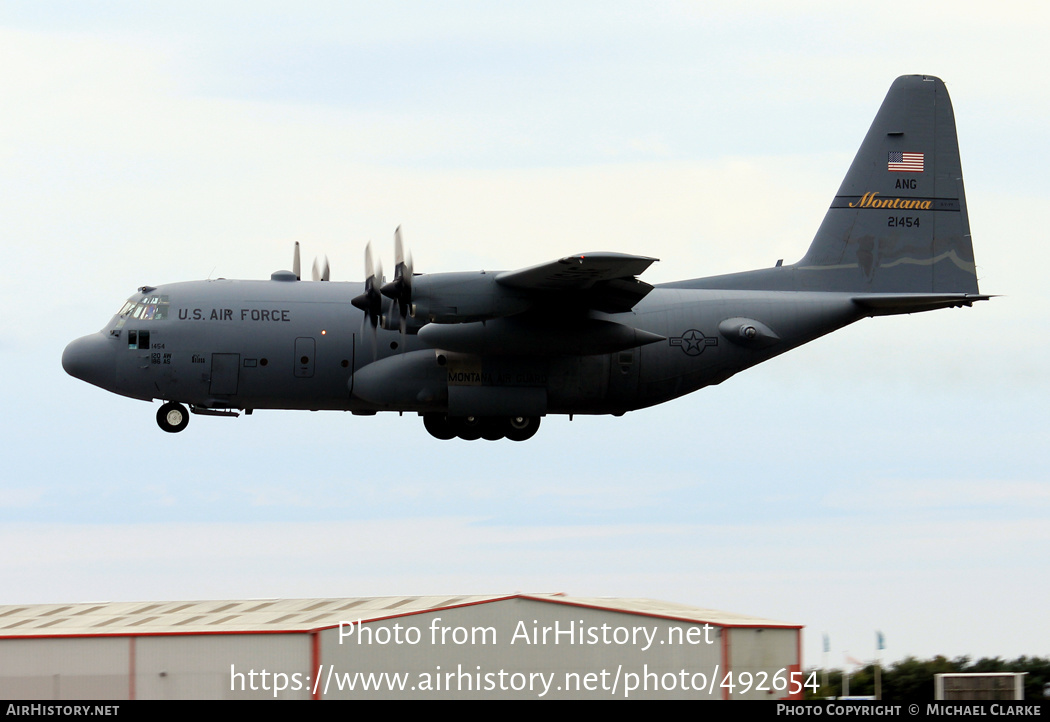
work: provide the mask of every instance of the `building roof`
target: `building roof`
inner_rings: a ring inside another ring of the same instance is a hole
[[[720,626],[802,628],[798,625],[727,612],[698,608],[659,600],[567,596],[562,594],[515,594],[505,595],[452,595],[313,599],[269,599],[237,600],[11,605],[0,606],[0,639],[45,637],[149,635],[166,634],[303,633],[336,626],[342,621],[373,621],[444,609],[516,599],[522,599]]]

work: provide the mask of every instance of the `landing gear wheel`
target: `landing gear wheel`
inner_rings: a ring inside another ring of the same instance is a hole
[[[496,441],[505,438],[509,425],[507,419],[500,417],[487,417],[481,419],[481,435],[485,440],[492,441]]]
[[[180,432],[188,426],[189,414],[186,408],[181,404],[174,402],[169,402],[162,405],[158,411],[156,417],[158,424],[163,431],[170,433],[175,433]]]
[[[482,429],[481,418],[474,416],[450,418],[450,424],[455,431],[455,435],[464,440],[471,441],[478,440],[481,436]]]
[[[508,420],[506,437],[513,441],[525,441],[532,437],[538,429],[540,422],[540,417],[512,416]]]
[[[423,416],[424,425],[427,431],[434,437],[441,440],[449,440],[455,437],[456,433],[446,414],[440,413],[425,413]]]

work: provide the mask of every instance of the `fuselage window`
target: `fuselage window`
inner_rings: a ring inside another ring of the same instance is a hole
[[[128,349],[150,349],[150,332],[147,330],[128,330]]]

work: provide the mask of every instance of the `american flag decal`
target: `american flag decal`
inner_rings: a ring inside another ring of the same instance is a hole
[[[888,157],[887,170],[893,172],[924,172],[924,153],[920,152],[897,152],[888,152]]]

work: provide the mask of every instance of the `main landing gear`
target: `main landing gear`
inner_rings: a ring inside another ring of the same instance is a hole
[[[188,425],[189,415],[188,410],[181,404],[174,402],[167,402],[160,407],[157,413],[156,419],[158,424],[163,431],[170,433],[176,433],[182,431]]]
[[[459,417],[451,417],[443,413],[427,413],[422,415],[425,427],[429,433],[437,439],[448,440],[456,437],[466,440],[476,440],[480,438],[493,441],[505,438],[515,441],[524,441],[532,437],[536,432],[540,423],[540,417],[517,416],[507,417],[479,417],[475,416]]]

